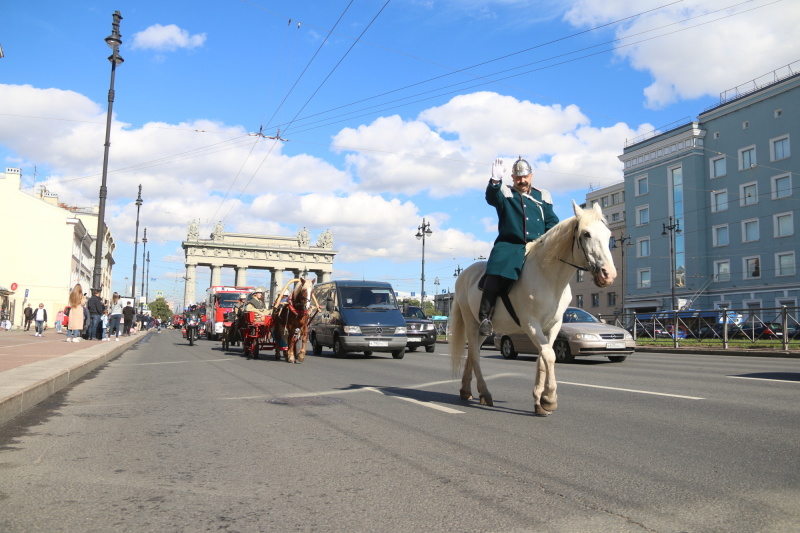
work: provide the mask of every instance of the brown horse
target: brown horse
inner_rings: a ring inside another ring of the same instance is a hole
[[[276,351],[276,359],[280,360],[282,353],[288,363],[303,363],[306,353],[307,329],[311,316],[312,300],[316,303],[316,299],[313,294],[313,280],[303,279],[292,279],[284,288],[279,295],[273,308],[273,333]],[[283,294],[291,283],[295,283],[294,287],[290,296],[284,300]],[[299,340],[301,343],[300,348],[296,349]],[[319,310],[318,305],[314,305],[314,309]]]

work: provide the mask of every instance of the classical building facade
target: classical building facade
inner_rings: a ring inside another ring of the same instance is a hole
[[[247,286],[247,270],[253,269],[270,271],[271,277],[269,301],[273,302],[277,292],[284,288],[284,272],[291,272],[291,277],[285,280],[312,275],[320,282],[330,281],[336,252],[333,248],[333,236],[329,229],[320,234],[315,245],[311,245],[310,232],[303,227],[295,237],[273,236],[225,232],[222,222],[216,225],[209,239],[200,239],[198,223],[193,222],[189,224],[186,240],[182,244],[185,254],[186,279],[184,301],[186,306],[198,301],[195,289],[197,278],[197,266],[211,267],[211,277],[207,286],[221,285],[223,268],[235,269],[235,286]]]
[[[751,310],[799,305],[800,285],[796,264],[800,241],[798,230],[798,139],[800,135],[800,74],[796,74],[799,62],[764,77],[721,94],[720,103],[702,112],[696,121],[686,122],[663,132],[655,132],[629,142],[620,158],[624,165],[628,231],[634,244],[634,253],[626,254],[626,308],[642,312],[680,308],[712,309],[724,307]]]
[[[0,176],[0,209],[9,225],[2,238],[3,259],[0,263],[0,305],[15,326],[22,324],[22,311],[29,303],[34,307],[43,302],[48,312],[48,323],[52,327],[56,313],[66,305],[69,292],[76,283],[80,283],[87,292],[91,285],[94,262],[94,247],[97,215],[88,218],[59,203],[57,196],[40,189],[35,195],[21,190],[21,170],[16,168],[8,168]],[[103,264],[103,279],[108,280],[106,291],[110,289],[111,272],[113,265],[114,242],[109,231],[104,249],[106,258]]]

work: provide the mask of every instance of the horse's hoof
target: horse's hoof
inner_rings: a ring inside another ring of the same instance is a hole
[[[493,400],[490,394],[485,396],[481,396],[480,399],[480,404],[483,405],[489,406],[493,406]]]
[[[466,401],[472,400],[473,398],[472,394],[468,392],[464,392],[462,391],[461,390],[460,395],[461,400]]]
[[[552,412],[545,409],[539,405],[535,406],[535,416],[544,417],[551,416]]]
[[[286,362],[291,363],[295,363],[295,359],[294,358],[290,358],[286,360],[288,361]]]
[[[556,410],[558,406],[557,401],[555,401],[549,402],[543,399],[541,402],[541,406],[545,411],[552,412]]]

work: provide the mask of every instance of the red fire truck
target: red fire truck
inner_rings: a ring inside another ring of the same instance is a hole
[[[206,295],[206,318],[205,331],[206,335],[209,340],[215,340],[219,338],[224,328],[225,314],[233,310],[234,306],[241,296],[248,297],[253,291],[255,287],[215,286],[207,288]]]

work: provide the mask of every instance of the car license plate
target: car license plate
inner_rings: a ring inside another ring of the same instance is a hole
[[[369,341],[369,346],[372,347],[388,347],[388,341]]]
[[[407,342],[420,342],[423,340],[419,337],[408,337],[407,340]]]
[[[623,342],[608,342],[606,346],[607,349],[625,349],[627,345]]]

